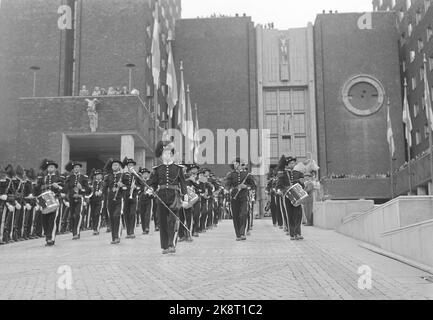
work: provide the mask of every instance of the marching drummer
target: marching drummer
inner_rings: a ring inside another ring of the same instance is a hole
[[[304,189],[304,175],[300,172],[293,169],[297,163],[297,159],[293,157],[288,157],[282,156],[279,166],[278,170],[278,181],[276,187],[279,195],[283,196],[285,191],[286,191],[294,185],[299,183]],[[283,203],[283,207],[282,209],[288,221],[288,231],[287,235],[290,235],[290,240],[302,240],[304,239],[301,232],[302,218],[302,206],[297,207],[293,206],[291,202],[287,197],[283,197],[282,201]]]
[[[58,200],[63,189],[63,181],[60,175],[57,170],[58,168],[58,164],[51,160],[44,160],[40,167],[42,173],[37,179],[36,194],[39,198],[43,193],[48,193],[52,195]],[[59,213],[59,207],[51,212],[42,215],[42,222],[45,235],[46,239],[46,245],[47,247],[55,245],[56,233],[57,226],[56,225],[57,216]],[[38,205],[43,206],[43,202]]]

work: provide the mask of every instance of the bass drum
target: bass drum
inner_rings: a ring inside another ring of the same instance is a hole
[[[41,214],[49,214],[55,212],[60,206],[60,205],[53,192],[52,191],[48,191],[44,193],[37,197],[37,204],[42,208],[41,212],[43,213]]]

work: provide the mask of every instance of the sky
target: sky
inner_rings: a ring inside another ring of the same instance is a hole
[[[314,23],[316,14],[331,10],[341,12],[361,12],[372,11],[372,0],[182,0],[182,18],[188,18],[207,17],[214,13],[234,16],[238,12],[240,16],[244,13],[250,16],[255,23],[265,24],[273,22],[276,29],[284,29],[300,27],[305,27],[309,21]]]

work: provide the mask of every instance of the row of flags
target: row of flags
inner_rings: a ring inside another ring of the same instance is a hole
[[[177,123],[178,127],[186,138],[193,142],[190,145],[192,150],[186,150],[190,152],[194,152],[194,161],[197,162],[200,143],[199,139],[194,139],[196,135],[198,136],[199,127],[198,123],[197,106],[195,106],[195,122],[193,116],[192,105],[190,95],[190,89],[189,85],[185,87],[183,68],[183,62],[180,63],[180,87],[178,92],[178,83],[176,74],[176,70],[171,42],[169,42],[166,84],[168,89],[167,92],[167,115],[169,120],[173,119],[175,106],[178,106]],[[160,69],[161,63],[160,40],[160,29],[158,19],[159,15],[158,9],[159,5],[156,1],[154,17],[154,26],[153,30],[151,54],[152,54],[152,74],[155,86],[160,87]]]
[[[429,130],[433,131],[433,114],[432,101],[430,89],[427,72],[427,60],[424,54],[424,87],[425,107],[426,115],[428,123]],[[405,79],[404,97],[403,116],[403,121],[405,125],[405,135],[409,148],[413,146],[412,136],[413,126],[407,96],[407,84]],[[388,102],[387,119],[387,138],[390,150],[392,157],[396,156],[395,155],[395,146],[393,132],[392,127],[392,123],[390,115],[390,106]]]

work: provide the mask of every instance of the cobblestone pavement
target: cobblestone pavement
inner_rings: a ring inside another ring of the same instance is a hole
[[[87,232],[83,233],[80,241],[72,241],[70,236],[59,236],[55,247],[45,249],[43,239],[0,246],[0,299],[78,299],[82,300],[103,299],[178,299],[211,300],[232,299],[262,300],[299,299],[433,299],[433,284],[421,278],[429,275],[424,272],[366,250],[360,247],[358,242],[333,232],[311,228],[304,228],[305,241],[292,241],[280,230],[274,228],[269,220],[256,221],[252,236],[245,242],[236,242],[231,221],[223,221],[218,228],[203,234],[191,244],[180,243],[177,255],[163,256],[159,247],[159,233],[153,233],[146,236],[140,234],[135,240],[124,240],[117,246],[110,245],[110,234],[103,233],[96,237]],[[372,269],[372,290],[359,290],[358,285],[358,268],[365,265]],[[64,283],[65,272],[69,267],[71,271],[72,284],[70,290],[65,290],[60,284]]]

